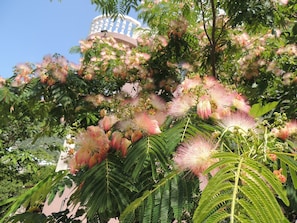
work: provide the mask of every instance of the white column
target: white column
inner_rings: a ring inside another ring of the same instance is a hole
[[[126,26],[126,20],[123,20],[121,26],[121,30],[120,34],[124,34]]]
[[[120,24],[120,19],[117,19],[116,22],[115,28],[114,32],[118,33],[119,28]]]
[[[132,27],[133,25],[131,21],[128,21],[129,25],[128,23],[127,36],[132,37]]]

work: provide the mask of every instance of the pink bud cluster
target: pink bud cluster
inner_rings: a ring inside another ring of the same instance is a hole
[[[245,98],[236,92],[230,90],[225,87],[216,80],[210,77],[200,78],[198,75],[193,78],[187,78],[182,84],[178,86],[176,91],[173,93],[174,97],[172,101],[169,106],[169,114],[176,117],[184,116],[192,107],[196,106],[197,115],[201,118],[204,119],[212,118],[221,119],[224,117],[229,116],[233,110],[238,110],[248,114],[250,108],[245,99]]]
[[[186,32],[188,27],[188,21],[183,17],[179,17],[179,18],[175,20],[171,20],[169,24],[169,28],[168,35],[169,37],[172,36],[176,37],[180,39]]]
[[[274,170],[273,173],[279,180],[281,183],[285,183],[287,180],[286,175],[285,177],[282,173],[282,168],[278,169],[280,170]]]
[[[160,35],[157,35],[152,37],[147,34],[143,34],[137,38],[137,42],[139,46],[144,47],[146,47],[151,50],[159,50],[167,46],[169,41],[168,37]]]
[[[84,55],[81,75],[87,80],[91,80],[94,78],[100,78],[109,81],[115,78],[127,82],[133,82],[139,77],[145,78],[147,74],[145,68],[141,65],[147,62],[146,61],[150,59],[150,55],[146,53],[142,52],[138,52],[134,49],[131,49],[128,45],[119,43],[113,38],[109,37],[91,36],[88,40],[80,41],[81,47],[81,51]],[[93,57],[89,58],[90,54]]]
[[[58,55],[50,56],[52,55],[48,55],[44,57],[42,62],[41,63],[36,65],[36,67],[35,71],[41,82],[46,84],[50,86],[54,85],[56,82],[65,83],[68,75],[69,67],[71,66],[64,56]]]
[[[78,150],[75,154],[75,159],[71,160],[70,163],[70,169],[72,173],[76,172],[77,169],[84,166],[93,167],[96,163],[100,163],[106,156],[109,149],[109,139],[107,135],[103,129],[99,126],[89,126],[86,131],[81,132],[77,137],[77,140],[76,145],[77,145],[79,149]]]
[[[274,38],[280,38],[281,30],[276,30],[274,34],[270,31],[260,37],[256,36],[251,37],[246,33],[239,34],[237,35],[233,35],[232,39],[235,45],[241,48],[243,53],[240,57],[237,62],[240,75],[242,75],[238,78],[238,82],[241,79],[251,79],[256,77],[261,74],[261,71],[265,71],[273,74],[278,77],[281,77],[284,85],[290,85],[297,82],[297,76],[293,70],[285,70],[288,69],[288,65],[283,66],[284,60],[288,60],[288,58],[292,58],[286,63],[292,63],[293,58],[297,58],[297,48],[295,44],[287,44],[283,46],[280,46],[281,43],[274,45],[278,40]]]
[[[0,87],[3,87],[5,85],[6,81],[6,79],[0,76]]]
[[[31,80],[33,71],[32,65],[28,63],[23,63],[25,64],[20,64],[16,66],[15,66],[14,70],[15,76],[13,85],[16,86],[20,86],[20,85],[28,83]]]
[[[136,113],[134,118],[129,120],[120,120],[114,115],[105,116],[99,121],[98,126],[90,126],[84,131],[83,131],[78,135],[76,144],[78,149],[75,154],[73,159],[69,163],[71,172],[74,173],[81,168],[86,166],[90,168],[104,160],[111,149],[113,149],[120,152],[123,157],[126,156],[129,146],[140,139],[145,135],[159,134],[161,132],[158,121],[145,112]]]

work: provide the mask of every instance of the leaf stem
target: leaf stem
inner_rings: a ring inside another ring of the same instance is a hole
[[[235,217],[234,219],[235,211],[235,206],[236,202],[235,202],[238,190],[239,177],[240,177],[241,168],[243,160],[243,158],[241,158],[241,159],[238,166],[235,178],[235,186],[233,191],[232,200],[231,208],[230,219],[230,223],[234,223]]]
[[[184,129],[181,139],[181,142],[185,141],[184,140],[185,135],[186,131],[186,130],[188,127],[190,122],[190,118],[188,118],[187,122]]]

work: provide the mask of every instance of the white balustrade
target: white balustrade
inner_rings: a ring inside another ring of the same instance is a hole
[[[114,19],[108,16],[102,15],[95,17],[92,22],[90,31],[90,35],[104,31],[119,33],[125,35],[129,37],[134,38],[133,34],[133,30],[141,26],[141,23],[134,19],[128,16],[124,16]]]

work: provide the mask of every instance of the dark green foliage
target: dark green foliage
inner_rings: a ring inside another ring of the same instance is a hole
[[[47,195],[50,191],[52,186],[53,186],[61,180],[66,176],[66,173],[61,171],[62,172],[55,172],[39,182],[33,187],[26,191],[18,197],[12,198],[8,200],[9,201],[7,209],[0,222],[3,223],[11,216],[11,214],[15,213],[18,208],[23,207],[26,209],[33,210],[41,210],[42,206],[43,203],[46,198]],[[3,206],[3,204],[7,204],[7,201],[3,201],[1,203],[0,201],[0,206]]]
[[[232,26],[237,26],[244,25],[248,28],[259,29],[261,25],[265,27],[270,26],[270,27],[274,25],[274,16],[275,12],[273,4],[271,1],[254,0],[238,1],[226,0],[222,2],[220,6],[225,10],[227,14],[230,18],[230,22]]]

